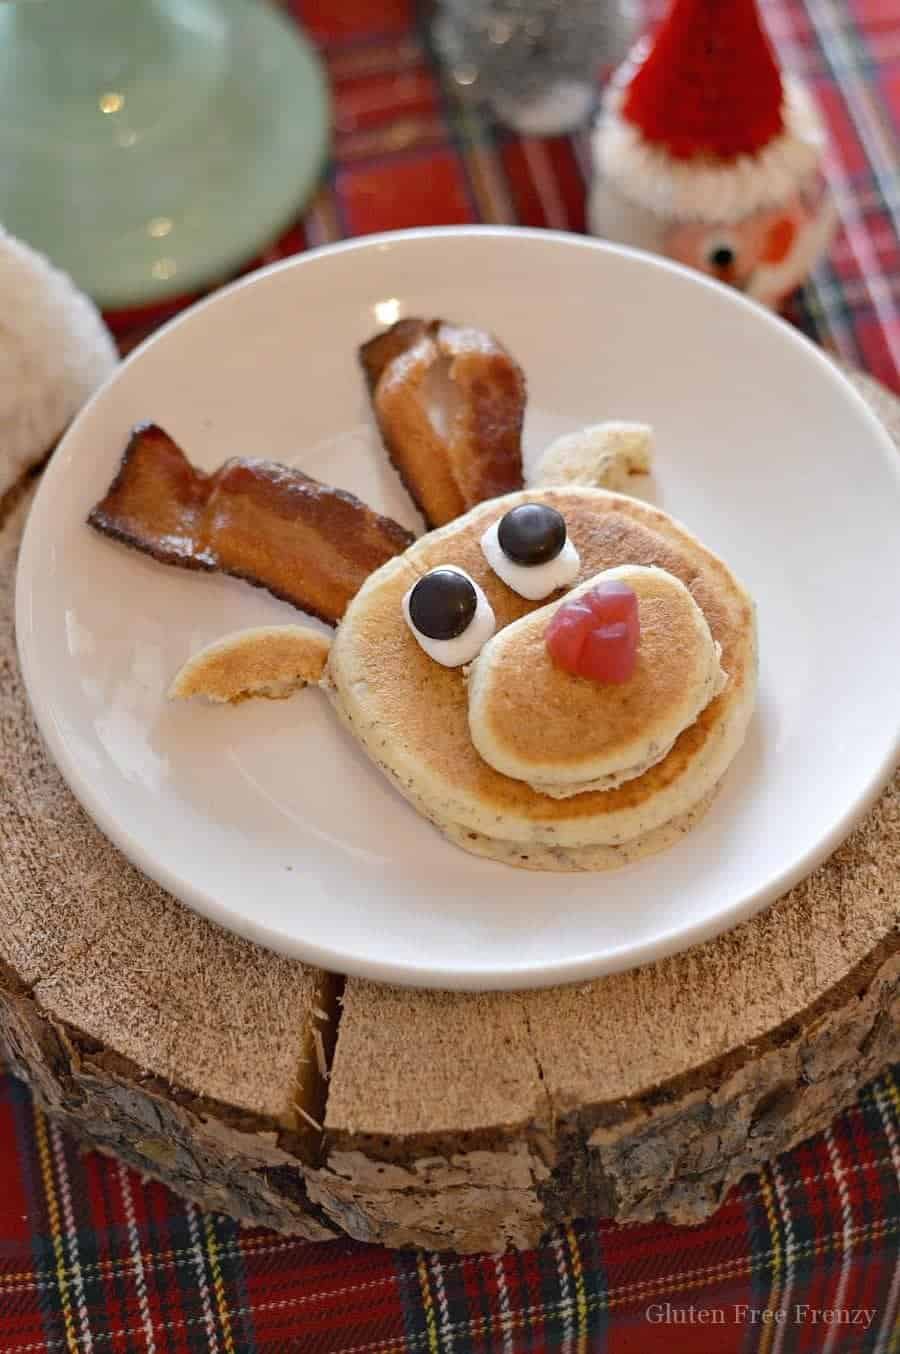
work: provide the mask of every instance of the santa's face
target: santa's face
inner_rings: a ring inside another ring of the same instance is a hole
[[[739,289],[766,306],[778,307],[805,279],[812,267],[827,248],[836,222],[835,205],[818,175],[777,206],[754,212],[729,225],[712,222],[685,222],[667,218],[626,198],[612,183],[596,177],[589,203],[590,230],[600,237],[665,255]]]
[[[673,258],[735,287],[767,305],[777,306],[798,286],[826,245],[833,228],[833,213],[830,203],[823,194],[798,193],[777,208],[759,210],[729,227],[694,223],[673,225],[665,234],[662,250]]]

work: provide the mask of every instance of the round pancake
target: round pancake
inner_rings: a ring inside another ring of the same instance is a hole
[[[622,843],[569,846],[508,841],[470,830],[435,815],[426,805],[407,789],[403,792],[409,802],[453,843],[469,853],[512,866],[536,871],[593,872],[612,869],[636,862],[669,847],[691,831],[710,806],[718,787],[714,786],[690,810],[647,832]],[[337,713],[352,734],[353,729],[342,709]]]
[[[724,564],[682,526],[649,504],[598,489],[575,488],[523,491],[484,503],[449,525],[427,535],[374,573],[353,599],[335,635],[323,683],[343,720],[400,791],[434,821],[500,841],[563,847],[618,845],[645,834],[694,808],[715,787],[744,738],[755,700],[756,652],[754,605]],[[480,537],[490,524],[519,502],[547,502],[561,511],[583,562],[579,583],[604,570],[628,563],[662,567],[685,583],[705,615],[729,679],[724,690],[679,737],[668,755],[644,774],[612,790],[587,792],[565,799],[552,798],[494,770],[477,753],[469,732],[466,680],[462,670],[443,668],[421,650],[402,617],[401,598],[418,577],[438,565],[455,564],[469,573],[485,591],[501,628],[541,606],[517,596],[491,571],[480,550]]]
[[[638,861],[674,845],[679,839],[688,834],[704,814],[715,796],[715,787],[689,811],[650,831],[621,844],[571,847],[505,841],[462,829],[451,823],[435,823],[448,839],[470,853],[518,868],[540,871],[594,872],[618,868]]]
[[[562,670],[551,658],[544,639],[547,627],[561,603],[559,599],[500,629],[483,647],[467,673],[470,736],[479,754],[496,770],[525,782],[541,793],[563,797],[591,789],[610,789],[641,774],[666,756],[679,734],[690,725],[724,684],[718,651],[703,613],[681,580],[661,569],[629,564],[605,572],[568,591],[562,601],[577,597],[604,581],[618,581],[631,587],[639,600],[640,640],[634,673],[626,683],[599,683]]]

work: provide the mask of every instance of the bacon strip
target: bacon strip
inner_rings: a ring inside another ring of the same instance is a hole
[[[521,436],[526,397],[525,378],[518,364],[492,336],[475,328],[410,317],[368,340],[358,352],[387,453],[430,528],[443,525],[480,502],[522,487]]]
[[[326,486],[295,469],[261,459],[235,458],[210,475],[195,469],[169,435],[152,423],[134,428],[119,469],[105,497],[90,512],[87,523],[100,532],[148,554],[160,562],[186,568],[222,572],[245,580],[330,624],[336,624],[368,575],[389,559],[405,551],[414,537],[391,519],[378,515],[349,493]]]
[[[366,379],[369,392],[373,399],[379,380],[390,362],[405,352],[423,336],[432,334],[438,322],[427,322],[422,318],[411,317],[397,322],[388,329],[377,334],[359,348],[359,357]]]

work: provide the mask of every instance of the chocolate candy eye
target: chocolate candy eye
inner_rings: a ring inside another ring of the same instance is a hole
[[[465,631],[475,615],[478,599],[474,584],[465,574],[450,568],[437,568],[424,576],[415,584],[409,596],[409,616],[416,629],[428,639],[443,641],[454,639]]]
[[[492,523],[480,538],[481,550],[493,572],[514,591],[528,600],[541,600],[558,590],[569,586],[579,573],[580,563],[578,553],[568,535],[565,519],[555,508],[539,501],[530,501],[517,506]]]
[[[503,553],[516,564],[531,566],[544,564],[556,558],[564,548],[567,538],[566,521],[557,510],[545,504],[535,503],[526,503],[513,508],[502,517],[498,529],[498,540]]]
[[[419,646],[436,662],[448,668],[461,667],[471,662],[494,633],[496,626],[494,613],[481,587],[463,570],[455,566],[443,566],[432,570],[417,581],[404,596],[402,607],[406,623]]]

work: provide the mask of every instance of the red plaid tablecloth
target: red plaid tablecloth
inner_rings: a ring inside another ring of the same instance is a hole
[[[830,1129],[738,1186],[712,1220],[697,1228],[584,1222],[560,1228],[533,1252],[471,1257],[390,1251],[342,1242],[309,1244],[241,1227],[224,1217],[204,1214],[105,1158],[81,1155],[73,1142],[35,1110],[20,1083],[0,1080],[0,1349],[5,1354],[41,1354],[45,1351],[260,1354],[492,1354],[763,1354],[897,1354],[900,1342],[900,1067],[871,1086]]]
[[[226,1354],[517,1354],[556,1351],[650,1354],[900,1354],[900,1068],[872,1085],[830,1129],[735,1188],[714,1220],[694,1229],[587,1222],[557,1230],[533,1253],[467,1258],[387,1251],[344,1243],[313,1245],[239,1227],[225,1218],[204,1214],[105,1158],[85,1156],[33,1107],[23,1086],[0,1077],[0,1354],[222,1351]],[[336,104],[334,155],[322,188],[303,220],[264,256],[266,261],[348,235],[415,225],[485,221],[583,229],[587,137],[540,140],[509,136],[459,104],[432,60],[425,31],[406,0],[308,0],[293,6],[327,57]],[[895,134],[900,115],[900,0],[767,0],[766,18],[786,64],[807,79],[824,111],[834,140],[828,171],[844,227],[814,278],[792,307],[791,318],[824,345],[900,391],[900,191]],[[127,350],[178,306],[109,318]]]

